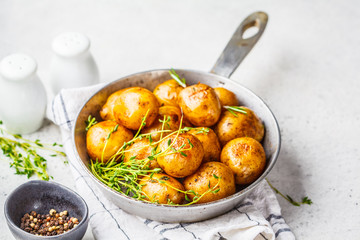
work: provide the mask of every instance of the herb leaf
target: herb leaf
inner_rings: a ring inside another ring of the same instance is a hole
[[[209,128],[204,127],[203,126],[200,130],[195,133],[195,135],[199,134],[203,134],[207,135],[209,132],[210,131]]]
[[[186,86],[186,82],[185,78],[183,78],[181,79],[179,75],[176,73],[174,69],[171,69],[169,72],[170,76],[181,86],[185,88]]]
[[[187,155],[182,151],[180,151],[180,154],[185,157],[187,157]]]
[[[85,129],[87,131],[94,125],[98,123],[96,120],[96,118],[91,116],[92,115],[89,115],[87,121],[85,121],[86,125],[87,125]]]
[[[49,154],[50,157],[55,157],[59,155],[64,156],[67,155],[63,152],[50,147],[57,146],[61,146],[57,143],[49,144],[41,143],[39,139],[32,141],[24,138],[19,134],[13,134],[9,132],[5,129],[0,127],[0,148],[4,156],[10,159],[10,167],[15,169],[15,174],[20,175],[25,175],[29,178],[35,174],[37,175],[39,179],[48,180],[53,177],[48,175],[47,170],[47,161],[45,158],[38,154],[37,149],[45,150],[49,152],[54,152],[54,154]],[[0,119],[0,125],[3,123]]]
[[[293,198],[288,195],[285,196],[285,195],[281,193],[278,189],[273,186],[267,178],[266,179],[266,180],[270,187],[278,194],[290,203],[295,206],[300,206],[304,204],[312,205],[311,204],[313,203],[312,200],[307,197],[307,196],[302,199],[302,202],[298,202],[293,200]]]
[[[238,117],[238,115],[234,112],[238,112],[246,115],[247,113],[246,109],[242,107],[234,106],[224,106],[225,110],[226,109],[232,114],[236,117]]]

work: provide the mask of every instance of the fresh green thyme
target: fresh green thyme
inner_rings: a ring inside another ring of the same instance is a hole
[[[200,130],[195,133],[195,135],[199,134],[203,134],[207,135],[209,132],[209,128],[204,127],[203,126]]]
[[[89,115],[87,120],[85,122],[86,126],[87,125],[85,129],[87,131],[94,125],[98,123],[99,122],[97,122],[95,117],[92,117],[92,115]]]
[[[184,129],[181,128],[183,119],[181,118],[179,129],[175,131],[155,142],[151,141],[149,145],[144,147],[152,146],[151,155],[144,159],[136,159],[136,156],[132,156],[127,162],[122,161],[118,163],[117,159],[124,159],[124,154],[129,151],[127,147],[132,145],[137,139],[141,139],[143,137],[152,138],[148,136],[157,132],[144,134],[140,134],[141,129],[145,124],[147,114],[146,114],[137,133],[132,140],[123,144],[123,145],[106,163],[90,160],[90,168],[92,172],[98,179],[111,188],[123,194],[139,200],[156,203],[155,199],[150,199],[142,190],[143,185],[138,182],[143,176],[150,176],[150,180],[154,174],[162,172],[162,168],[149,169],[149,162],[159,157],[178,153],[183,156],[187,156],[186,151],[188,151],[194,147],[190,140],[188,139],[189,146],[187,149],[185,143],[176,150],[173,146],[178,136]],[[166,182],[166,177],[159,180],[153,179],[153,181],[157,181],[162,184],[166,184],[167,186],[185,194],[185,198],[189,202],[184,205],[190,205],[196,203],[205,195],[211,192],[214,194],[219,191],[218,185],[221,178],[217,178],[218,182],[214,187],[210,188],[203,194],[196,194],[193,190],[185,191],[178,189]],[[157,145],[163,141],[167,141],[167,147],[164,151],[159,151]],[[162,130],[158,132],[165,132],[164,127],[167,118],[164,115]],[[194,195],[192,202],[188,196],[189,193]],[[173,205],[174,203],[168,200],[168,204]],[[175,136],[172,142],[171,136]],[[106,148],[106,142],[104,148]]]
[[[242,107],[234,106],[224,106],[225,110],[226,109],[232,114],[236,117],[238,117],[236,113],[234,112],[237,112],[242,113],[246,115],[247,113],[246,109]]]
[[[169,122],[171,121],[171,117],[169,116],[164,115],[163,120],[159,119],[159,122],[162,123],[161,133],[160,138],[161,140],[163,137],[163,131],[166,124],[167,127],[169,131],[170,129],[170,127]]]
[[[182,134],[183,133],[189,131],[192,129],[195,129],[192,127],[185,127],[180,130]]]
[[[311,205],[313,203],[311,199],[307,197],[307,196],[303,198],[301,202],[294,201],[293,198],[288,195],[285,195],[281,193],[278,189],[273,186],[267,178],[266,179],[266,180],[270,187],[278,194],[290,203],[295,206],[299,206],[305,204]]]
[[[54,153],[49,156],[53,157],[57,156],[61,156],[65,157],[67,155],[63,152],[52,148],[56,146],[62,147],[62,145],[57,143],[49,144],[42,143],[39,139],[32,141],[24,138],[19,134],[13,134],[8,131],[4,128],[0,127],[0,147],[2,151],[3,155],[10,159],[10,168],[15,168],[15,174],[21,175],[25,175],[29,178],[35,174],[37,175],[39,179],[48,180],[53,177],[48,175],[47,170],[47,160],[43,157],[37,152],[38,149],[43,150]],[[0,119],[0,125],[2,125],[2,121]],[[68,163],[65,160],[64,163]]]
[[[186,86],[186,82],[185,78],[183,78],[181,79],[179,75],[176,73],[174,69],[171,69],[169,72],[170,76],[181,86],[185,88]]]

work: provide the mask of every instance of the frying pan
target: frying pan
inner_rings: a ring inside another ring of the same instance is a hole
[[[247,106],[255,112],[263,122],[265,127],[265,134],[262,144],[265,150],[267,158],[266,168],[260,177],[254,182],[245,188],[230,196],[213,202],[201,204],[196,204],[188,206],[181,206],[161,205],[140,201],[121,194],[105,185],[92,174],[89,168],[89,159],[86,148],[86,141],[85,122],[90,114],[100,120],[99,111],[106,101],[109,95],[118,90],[129,87],[138,86],[146,88],[152,91],[157,85],[171,78],[168,73],[169,69],[145,71],[121,78],[106,85],[91,97],[84,105],[78,114],[73,131],[73,143],[76,150],[78,161],[92,181],[102,192],[107,198],[125,211],[148,219],[166,222],[190,222],[199,221],[215,217],[229,211],[239,204],[268,174],[276,162],[280,148],[280,134],[277,122],[271,111],[265,103],[256,95],[248,89],[229,78],[233,72],[256,43],[262,34],[266,26],[268,17],[266,13],[262,12],[255,12],[247,17],[240,25],[234,34],[213,68],[210,73],[194,70],[174,69],[182,78],[186,78],[188,86],[200,82],[213,87],[223,87],[232,91],[235,93],[241,105]],[[256,27],[259,31],[250,38],[244,39],[243,34],[249,27]]]

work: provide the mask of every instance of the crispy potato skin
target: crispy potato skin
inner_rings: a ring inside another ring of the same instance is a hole
[[[164,121],[164,116],[168,116],[170,117],[170,121],[165,124],[164,125],[164,130],[170,130],[175,131],[179,129],[181,118],[181,111],[178,107],[172,106],[164,106],[159,108],[159,114],[157,118],[151,126],[145,128],[140,132],[143,133],[152,133],[151,136],[154,141],[156,141],[160,140],[161,134],[157,131],[161,131],[163,123],[158,120]],[[169,133],[164,132],[162,135],[164,137],[168,135]]]
[[[248,113],[246,114],[236,112],[237,117],[228,111],[223,111],[223,112],[219,121],[216,125],[214,130],[218,137],[222,146],[223,146],[229,141],[236,138],[243,137],[250,137],[255,139],[260,142],[263,138],[264,134],[264,126],[260,119],[256,116],[254,112],[248,108],[244,107]]]
[[[123,91],[127,89],[122,89],[120,90],[119,90],[110,95],[100,111],[100,115],[103,120],[115,120],[115,117],[113,113],[113,110],[116,105],[116,103],[121,95],[119,94]]]
[[[250,184],[256,180],[262,173],[265,167],[266,163],[266,159],[265,152],[262,146],[259,142],[252,138],[246,137],[241,138],[237,138],[232,140],[225,145],[221,153],[221,162],[229,166],[234,173],[236,182],[238,184]]]
[[[174,203],[179,204],[183,203],[185,198],[184,194],[174,189],[175,188],[184,191],[184,186],[178,181],[174,178],[165,174],[156,173],[151,178],[148,176],[143,177],[140,181],[140,184],[146,184],[142,188],[142,190],[145,194],[147,200],[155,202],[161,204],[168,204],[168,199]],[[166,184],[158,182],[163,180]],[[167,186],[167,184],[171,186]]]
[[[203,146],[204,152],[203,163],[205,162],[216,161],[220,161],[221,146],[218,138],[214,131],[212,129],[204,127],[196,127],[198,128],[194,128],[187,132],[187,133],[191,134],[197,138],[199,139]],[[208,132],[203,131],[203,129],[207,129]]]
[[[218,120],[220,116],[221,112],[221,105],[219,100],[214,90],[210,87],[204,84],[199,83],[185,88],[180,92],[178,99],[179,106],[182,108],[185,116],[193,125],[197,126],[201,126],[208,127],[214,125]]]
[[[220,102],[222,106],[238,106],[239,104],[238,99],[237,101],[236,95],[232,92],[224,88],[220,87],[215,87],[214,90],[219,99]]]
[[[183,87],[178,84],[175,80],[171,79],[164,82],[156,86],[156,87],[153,92],[160,104],[160,106],[164,106],[168,105],[173,106],[178,106],[177,100],[178,96],[178,95],[183,88]]]
[[[210,192],[204,195],[197,203],[205,203],[221,199],[234,194],[236,190],[234,177],[233,173],[229,167],[222,163],[218,162],[208,162],[201,165],[199,169],[193,174],[187,177],[184,181],[184,186],[186,190],[192,190],[201,195],[202,194],[209,190],[209,181],[210,183],[210,189],[214,187],[219,181],[219,186],[215,189],[221,189],[216,193],[212,193]],[[195,195],[189,193],[189,197],[190,197],[192,201]],[[214,176],[214,173],[219,178],[217,180]]]
[[[117,152],[119,148],[123,146],[124,142],[130,141],[133,137],[133,133],[129,130],[119,124],[117,129],[115,132],[111,133],[113,131],[117,124],[116,122],[112,121],[104,121],[98,123],[90,128],[87,133],[86,140],[86,145],[88,153],[91,159],[104,162],[107,162],[110,158],[113,155]],[[110,132],[111,134],[109,140],[105,140]],[[101,158],[105,145],[106,143],[106,148],[105,147],[103,159]],[[106,141],[108,141],[107,145]]]
[[[179,178],[185,177],[195,172],[200,165],[202,161],[204,155],[204,151],[201,142],[197,138],[190,134],[184,133],[178,135],[177,139],[174,142],[176,135],[171,136],[160,143],[159,146],[160,151],[164,152],[168,149],[167,153],[171,153],[169,155],[163,156],[158,157],[157,161],[161,167],[168,175]],[[178,152],[174,152],[174,151],[168,148],[168,139],[170,139],[173,144],[172,147],[176,150],[180,150],[181,145],[184,145],[183,152],[186,156],[185,156]],[[193,145],[193,147],[189,144],[188,139]],[[190,150],[184,150],[188,148]]]
[[[123,90],[119,93],[117,101],[113,111],[116,122],[117,122],[130,129],[134,130],[138,130],[141,124],[143,118],[149,110],[146,120],[146,126],[150,126],[154,121],[157,117],[159,108],[159,104],[156,98],[153,93],[146,89],[141,87],[132,87]]]
[[[146,138],[141,138],[143,139],[138,139],[130,146],[126,148],[126,151],[124,155],[124,160],[122,161],[126,162],[130,161],[130,157],[136,156],[136,158],[134,159],[141,160],[146,160],[148,156],[151,156],[152,149],[156,147],[154,146],[150,146],[150,140]],[[156,168],[160,168],[159,164],[158,164],[156,159],[152,160],[149,160],[149,168],[152,169]]]

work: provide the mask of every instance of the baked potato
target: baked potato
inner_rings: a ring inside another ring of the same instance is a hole
[[[239,104],[238,99],[237,101],[236,95],[232,92],[224,88],[220,87],[215,87],[214,90],[219,99],[220,102],[222,106],[238,106]]]
[[[133,133],[129,130],[121,125],[113,121],[103,121],[96,124],[89,129],[86,136],[86,145],[88,153],[91,159],[101,162],[106,162],[122,147],[124,143],[130,141],[133,137]]]
[[[226,144],[222,150],[221,155],[221,162],[225,164],[230,167],[233,172],[235,176],[235,180],[237,184],[250,184],[256,180],[262,173],[265,167],[266,163],[266,159],[265,152],[261,144],[256,140],[252,138],[246,137],[237,138],[230,141]]]
[[[236,138],[243,137],[250,137],[255,139],[260,142],[263,138],[264,134],[264,126],[262,122],[251,109],[245,107],[241,107],[247,112],[246,114],[237,112],[232,113],[228,111],[223,111],[222,115],[220,119],[216,125],[214,130],[218,137],[222,146],[223,146],[229,141]]]
[[[164,106],[168,105],[173,106],[178,106],[177,100],[178,96],[178,95],[183,88],[183,87],[178,84],[175,80],[171,79],[164,82],[156,86],[153,92],[160,104],[160,106]]]
[[[150,126],[156,118],[158,114],[159,108],[159,104],[154,94],[148,90],[144,88],[140,87],[133,87],[122,90],[118,95],[118,99],[114,107],[113,111],[116,122],[130,129],[134,130],[138,130],[141,125],[143,118],[147,115],[145,123],[146,123],[146,126]]]
[[[157,118],[151,126],[147,127],[146,127],[140,132],[143,134],[147,133],[151,133],[151,136],[154,141],[156,141],[160,140],[161,134],[163,138],[164,137],[166,136],[171,132],[163,132],[163,135],[162,133],[158,131],[161,131],[163,126],[163,122],[164,122],[164,126],[163,130],[169,130],[174,131],[178,130],[180,126],[181,116],[181,111],[178,107],[172,106],[164,106],[159,108],[159,113]]]
[[[210,87],[201,83],[199,83],[194,85],[186,87],[179,93],[178,100],[179,105],[182,109],[185,116],[194,126],[198,126],[207,127],[214,125],[218,120],[220,116],[221,112],[221,105],[219,100],[214,90]]]
[[[152,155],[152,151],[156,146],[150,144],[150,140],[146,138],[141,138],[143,139],[138,139],[134,141],[134,143],[125,149],[124,158],[123,162],[128,162],[134,160],[141,160],[148,161],[148,167],[151,169],[160,168],[159,164],[158,164],[156,159],[151,159],[153,160],[147,159],[147,158]]]
[[[216,161],[220,161],[221,146],[217,136],[213,130],[209,128],[205,127],[196,127],[198,128],[193,128],[189,131],[187,133],[191,134],[198,138],[202,144],[204,151],[203,163],[205,162]]]
[[[168,175],[179,178],[185,177],[195,172],[200,165],[202,161],[204,155],[204,151],[201,142],[197,138],[190,134],[184,133],[177,135],[170,136],[159,144],[159,150],[164,154],[159,156],[157,160],[160,166]]]
[[[183,202],[185,198],[185,194],[177,190],[185,191],[182,184],[174,178],[165,174],[156,173],[151,176],[153,177],[147,176],[143,177],[138,184],[143,185],[142,190],[144,194],[146,200],[160,204],[179,204]]]
[[[121,95],[120,94],[123,90],[127,90],[126,89],[122,89],[115,92],[109,96],[106,102],[102,107],[100,111],[100,115],[103,120],[115,120],[114,113],[113,114],[114,107],[115,107],[118,100]]]
[[[184,186],[187,191],[192,190],[197,194],[196,196],[198,197],[205,193],[198,201],[197,203],[205,203],[221,199],[231,195],[235,193],[236,189],[233,171],[229,167],[224,164],[220,162],[208,162],[201,165],[199,169],[193,174],[187,177],[184,181]],[[194,194],[189,194],[190,200],[196,200]]]

